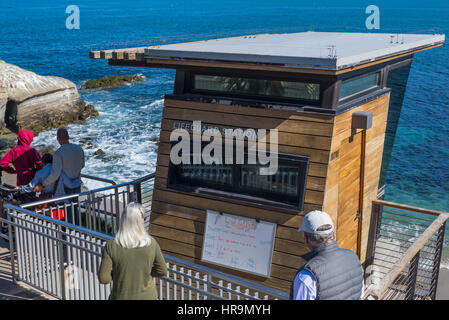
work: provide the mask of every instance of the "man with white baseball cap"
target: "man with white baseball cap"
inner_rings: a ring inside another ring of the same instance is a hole
[[[363,269],[357,256],[353,251],[340,248],[335,240],[335,234],[333,221],[327,213],[317,210],[310,212],[304,217],[299,231],[303,232],[304,242],[309,252],[301,257],[307,261],[298,271],[294,278],[290,293],[290,299],[297,300],[353,300],[362,299],[364,292],[364,288]]]

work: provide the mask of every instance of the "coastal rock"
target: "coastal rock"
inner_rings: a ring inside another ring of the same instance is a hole
[[[36,149],[39,153],[42,156],[47,153],[53,155],[54,155],[54,151],[55,151],[52,147],[42,146],[37,146]]]
[[[136,82],[141,82],[145,80],[144,76],[140,75],[125,76],[117,75],[113,75],[108,77],[104,77],[98,80],[89,80],[84,83],[81,87],[81,89],[99,89],[112,88],[125,85]]]
[[[155,142],[157,147],[159,147],[160,139],[159,137],[154,137],[156,138],[151,139],[151,141]]]
[[[0,127],[6,125],[14,129],[27,129],[33,131],[35,135],[44,130],[64,126],[70,123],[77,123],[85,121],[90,116],[96,116],[99,114],[92,105],[87,105],[81,98],[74,83],[64,78],[53,76],[42,76],[14,65],[0,61]]]
[[[94,152],[94,155],[97,157],[102,156],[106,153],[101,149],[98,149],[98,150]]]

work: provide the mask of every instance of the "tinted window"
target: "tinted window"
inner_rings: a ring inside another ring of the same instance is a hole
[[[201,75],[198,74],[194,75],[193,88],[197,90],[242,95],[275,97],[309,100],[318,101],[320,97],[320,85],[316,83],[311,83],[287,81],[269,80],[247,78],[235,77],[230,77],[207,75]]]
[[[261,190],[295,196],[299,191],[300,187],[299,182],[301,175],[301,167],[296,165],[279,164],[277,173],[273,175],[259,175],[259,166],[251,165],[242,165],[240,168],[240,178],[239,187],[250,190]]]
[[[185,183],[195,185],[211,184],[215,184],[219,186],[232,186],[233,176],[233,170],[232,165],[206,165],[184,164],[179,165],[178,180]]]
[[[380,76],[380,72],[375,73],[367,74],[344,80],[343,80],[341,85],[339,99],[340,101],[351,97],[355,95],[376,87],[379,85]]]
[[[258,164],[213,164],[209,165],[203,164],[182,164],[176,165],[170,163],[168,187],[195,192],[200,188],[204,188],[233,193],[232,198],[238,198],[243,196],[250,196],[295,206],[296,207],[302,209],[304,196],[308,162],[308,157],[278,154],[278,171],[273,175],[261,175],[259,170],[262,166]],[[192,153],[190,158],[193,159]]]

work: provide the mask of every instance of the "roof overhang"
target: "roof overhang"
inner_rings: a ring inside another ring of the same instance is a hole
[[[133,65],[131,61],[139,61],[138,66],[172,68],[194,66],[257,69],[265,70],[316,73],[337,74],[374,64],[387,61],[442,45],[445,40],[445,35],[417,34],[352,33],[322,32],[305,32],[288,34],[266,34],[172,44],[157,46],[100,51],[91,51],[90,56],[95,59],[110,59],[110,64],[119,65],[122,60],[124,65]]]

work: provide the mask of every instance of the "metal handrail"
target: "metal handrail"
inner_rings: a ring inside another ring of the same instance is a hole
[[[48,199],[44,200],[35,201],[35,202],[26,203],[21,205],[21,208],[27,208],[40,205],[51,202],[57,202],[67,200],[74,198],[76,198],[81,194],[70,194],[72,195],[67,195],[55,198]]]
[[[79,197],[90,194],[95,193],[101,192],[113,189],[135,184],[143,181],[151,179],[155,177],[155,172],[131,181],[129,182],[125,182],[120,184],[116,184],[111,179],[110,182],[115,184],[111,186],[103,187],[74,194],[43,200],[27,203],[20,206],[23,208],[27,208],[40,205],[51,202],[57,202]],[[97,178],[99,181],[103,180],[106,182],[107,179]]]
[[[10,209],[16,211],[27,214],[28,215],[60,226],[82,232],[81,233],[94,235],[94,236],[104,240],[109,240],[114,237],[101,233],[97,232],[93,230],[72,224],[69,223],[62,220],[53,219],[53,218],[45,216],[46,215],[39,214],[33,211],[7,203],[3,206],[7,209]],[[3,219],[2,222],[10,222],[7,220]]]
[[[177,274],[185,279],[191,278],[195,282],[200,283],[208,288],[207,290],[203,288],[190,286],[184,282],[173,279],[168,276],[159,278],[159,287],[163,281],[167,287],[170,282],[175,286],[182,287],[195,292],[194,294],[200,294],[205,297],[223,299],[224,297],[212,292],[213,288],[224,291],[228,294],[233,294],[245,299],[257,299],[259,294],[263,294],[271,296],[278,299],[288,299],[288,294],[262,285],[258,284],[200,265],[171,256],[167,254],[163,254],[165,260],[174,266],[168,270],[172,274]],[[90,238],[94,242],[98,239],[102,241],[113,240],[113,236],[94,231],[90,229],[78,226],[59,220],[54,219],[20,207],[10,204],[5,204],[8,213],[9,218],[12,212],[25,214],[28,217],[35,218],[52,225],[59,232],[64,229],[72,232],[79,233],[84,237]],[[76,244],[48,234],[41,230],[42,224],[35,222],[33,223],[24,217],[18,219],[26,220],[27,224],[36,225],[39,230],[35,230],[29,225],[26,226],[10,220],[0,218],[1,221],[17,228],[31,232],[37,235],[51,239],[60,243],[74,248],[83,250],[87,254],[92,254],[100,258],[101,254],[80,246]],[[207,281],[181,272],[176,266],[184,267],[187,269],[207,275]],[[254,297],[245,292],[240,292],[239,289],[233,289],[222,285],[222,280],[237,286],[250,289],[257,293]],[[219,279],[218,283],[212,282],[212,278]],[[11,252],[12,262],[14,264],[13,252]],[[11,216],[18,218],[15,214]],[[36,289],[43,289],[38,287]]]
[[[163,253],[165,259],[179,265],[183,265],[190,268],[198,270],[202,272],[210,274],[215,277],[228,281],[233,282],[238,282],[241,286],[245,287],[249,287],[257,291],[262,292],[269,294],[273,296],[281,297],[285,299],[289,299],[289,295],[285,292],[274,289],[260,285],[256,283],[251,282],[216,270],[180,259]]]
[[[155,177],[155,173],[152,173],[147,175],[131,181],[129,182],[125,182],[120,184],[116,184],[116,185],[99,188],[92,190],[82,192],[78,194],[79,196],[86,195],[88,194],[101,192],[113,189],[122,187],[139,183],[143,181],[151,179]]]
[[[386,201],[382,200],[373,200],[372,203],[374,205],[380,205],[399,209],[411,211],[438,216],[442,214],[447,214],[449,213],[445,212],[434,210],[417,207],[391,202]]]
[[[109,183],[113,185],[116,185],[115,181],[99,177],[89,175],[85,174],[81,174],[82,179],[83,178],[86,178],[92,180],[94,180],[102,182]]]
[[[372,201],[373,206],[382,206],[432,215],[437,217],[432,222],[400,257],[400,259],[394,263],[380,281],[380,284],[370,284],[365,292],[365,299],[368,298],[380,299],[385,295],[387,291],[406,268],[409,264],[413,264],[412,268],[417,268],[419,253],[427,252],[423,248],[430,242],[432,237],[442,228],[444,228],[446,222],[449,218],[449,213],[421,208],[379,200]]]

